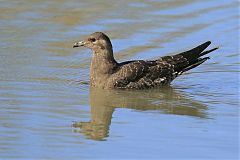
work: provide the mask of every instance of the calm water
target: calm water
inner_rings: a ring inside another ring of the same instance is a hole
[[[44,2],[40,0],[0,0],[0,7],[0,141],[0,159],[16,158],[27,159],[160,159],[239,159],[239,36],[239,21],[238,1],[226,0],[202,1],[198,0],[146,1],[137,0],[129,1],[100,1],[54,0]],[[72,44],[86,35],[96,31],[102,31],[108,34],[112,40],[117,61],[122,61],[134,59],[152,59],[189,49],[207,40],[212,40],[212,47],[220,46],[219,50],[211,54],[211,59],[199,67],[176,79],[171,86],[160,89],[141,91],[112,91],[90,88],[88,84],[89,78],[89,65],[91,57],[90,49],[73,49]]]

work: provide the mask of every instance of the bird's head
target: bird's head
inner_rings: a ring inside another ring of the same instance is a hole
[[[73,46],[73,48],[78,47],[79,47],[83,46],[91,49],[96,53],[101,52],[103,50],[112,50],[112,45],[110,39],[109,40],[108,36],[101,32],[96,32],[91,34],[81,41],[80,42],[76,42]]]

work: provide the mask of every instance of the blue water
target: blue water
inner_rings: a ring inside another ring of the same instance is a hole
[[[239,159],[239,41],[239,2],[234,0],[188,1],[101,1],[84,1],[80,2],[75,0],[63,1],[52,0],[48,2],[28,0],[24,2],[2,0],[0,4],[0,27],[1,31],[0,42],[0,159],[141,159]],[[188,72],[175,80],[170,87],[145,91],[113,91],[90,88],[89,83],[89,71],[91,56],[91,50],[72,48],[73,43],[80,40],[90,33],[97,31],[105,32],[111,39],[114,47],[115,56],[118,61],[137,59],[155,59],[162,56],[174,54],[194,47],[208,40],[212,41],[212,47],[220,46],[218,50],[210,54],[211,59],[200,66]]]

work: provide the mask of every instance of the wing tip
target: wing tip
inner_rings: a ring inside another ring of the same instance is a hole
[[[211,44],[211,41],[207,41],[206,43]]]
[[[211,41],[207,41],[201,45],[206,46],[206,49],[211,43]]]

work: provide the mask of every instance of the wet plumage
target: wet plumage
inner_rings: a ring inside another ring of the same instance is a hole
[[[140,60],[130,61],[119,63],[115,61],[113,54],[112,45],[109,38],[105,34],[101,32],[96,32],[86,37],[83,41],[75,43],[73,47],[77,47],[84,46],[88,48],[92,49],[93,55],[91,63],[90,72],[90,82],[91,86],[103,88],[110,88],[133,89],[144,89],[168,85],[177,77],[183,73],[191,69],[196,67],[206,61],[209,57],[201,57],[203,56],[217,49],[218,48],[214,48],[210,50],[204,51],[212,42],[208,41],[188,51],[184,52],[171,56],[165,56],[155,60],[148,61]]]

